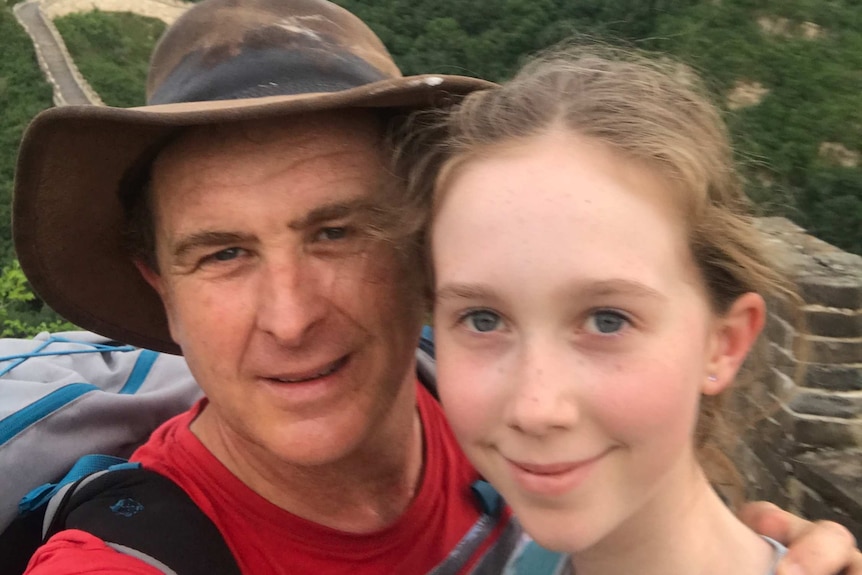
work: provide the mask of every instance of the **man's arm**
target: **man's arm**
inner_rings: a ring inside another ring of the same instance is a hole
[[[743,507],[740,517],[743,522],[758,533],[772,538],[788,546],[789,550],[778,566],[778,575],[862,575],[862,556],[851,533],[841,525],[828,521],[810,522],[780,509],[771,503],[763,502],[753,502]]]

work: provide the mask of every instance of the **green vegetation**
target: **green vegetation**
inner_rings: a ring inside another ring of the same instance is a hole
[[[112,13],[95,10],[87,13],[74,13],[55,19],[54,22],[82,74],[106,104],[121,107],[139,106],[145,103],[145,85],[149,56],[156,42],[163,32],[166,25],[162,21],[126,12]]]
[[[738,0],[734,2],[702,3],[684,13],[660,19],[654,47],[674,53],[704,72],[724,95],[739,81],[758,82],[770,91],[760,104],[728,113],[728,120],[743,162],[747,164],[749,193],[757,200],[763,213],[786,215],[808,229],[812,234],[850,251],[862,254],[862,166],[844,166],[820,152],[822,144],[837,144],[850,151],[862,151],[862,6],[852,2],[772,1],[755,3]],[[779,29],[768,35],[760,28],[771,24]],[[812,37],[805,38],[805,22],[816,24],[819,28],[808,25]],[[768,16],[771,20],[756,20]]]
[[[0,4],[0,34],[3,56],[0,60],[0,269],[0,337],[24,337],[46,330],[53,331],[71,328],[70,324],[62,321],[34,296],[14,258],[10,227],[11,197],[17,147],[23,132],[32,117],[52,104],[50,87],[44,79],[38,65],[30,38],[20,26],[12,13],[11,2]]]
[[[9,261],[13,255],[10,226],[12,183],[14,173],[17,147],[25,128],[34,115],[52,104],[50,87],[44,79],[37,63],[34,49],[29,37],[16,20],[10,7],[4,4],[0,8],[0,36],[2,44],[2,57],[0,61],[0,267]]]
[[[63,331],[77,329],[72,324],[63,320],[43,304],[33,293],[17,261],[13,260],[11,264],[4,267],[0,273],[0,337],[27,337],[35,335],[43,331]]]
[[[535,52],[575,33],[673,54],[701,72],[722,100],[738,82],[760,83],[768,92],[760,104],[728,112],[727,117],[748,182],[749,192],[763,215],[786,215],[822,239],[862,255],[862,166],[843,166],[819,152],[824,143],[839,144],[858,156],[862,149],[862,7],[855,0],[721,0],[487,0],[468,4],[455,0],[335,0],[364,19],[380,35],[405,73],[437,72],[469,74],[500,81],[508,77],[528,53]],[[772,22],[772,32],[763,31]]]

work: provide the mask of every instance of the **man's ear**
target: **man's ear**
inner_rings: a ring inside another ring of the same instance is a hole
[[[743,362],[763,329],[766,315],[766,306],[762,296],[753,292],[748,292],[736,299],[725,314],[716,320],[713,343],[707,367],[708,376],[702,384],[702,394],[715,395],[721,392],[731,384]]]
[[[169,330],[173,338],[174,334],[173,307],[170,302],[169,293],[166,288],[164,278],[151,266],[139,259],[135,259],[134,264],[143,278],[158,294],[163,304],[168,324]]]
[[[161,275],[148,264],[139,259],[135,259],[134,264],[143,278],[159,295],[164,302],[164,290],[163,281]]]

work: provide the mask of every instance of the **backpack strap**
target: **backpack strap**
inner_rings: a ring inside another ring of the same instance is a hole
[[[416,364],[418,379],[422,384],[432,395],[435,399],[439,401],[436,382],[436,370],[435,351],[433,335],[433,330],[428,326],[424,326],[416,352]]]
[[[48,506],[45,517],[43,534],[45,539],[64,529],[80,529],[100,538],[117,551],[137,558],[160,570],[167,575],[242,575],[233,555],[216,526],[178,485],[160,474],[143,468],[121,468],[95,474],[84,478],[57,493]]]

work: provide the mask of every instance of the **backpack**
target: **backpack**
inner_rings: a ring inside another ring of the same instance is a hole
[[[25,513],[47,503],[53,488],[46,485],[61,478],[66,483],[121,462],[149,437],[150,433],[164,421],[188,409],[202,394],[182,358],[113,342],[90,332],[39,333],[34,339],[0,339],[0,502],[0,573],[20,573],[36,545],[41,541],[41,515],[45,512]]]
[[[121,551],[139,558],[170,575],[240,575],[240,571],[219,530],[182,489],[167,478],[125,460],[165,420],[188,409],[202,394],[181,357],[114,343],[90,332],[44,333],[31,340],[0,339],[0,476],[0,574],[22,574],[30,558],[40,544],[59,530],[77,528],[91,533]],[[561,558],[532,544],[523,546],[513,574],[556,574]],[[418,379],[436,396],[433,334],[425,327],[417,354]],[[482,502],[500,498],[486,482],[476,493]]]

